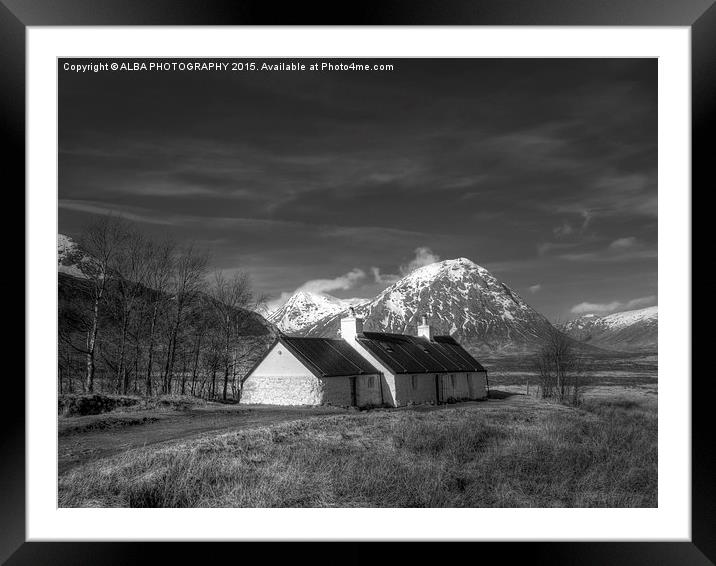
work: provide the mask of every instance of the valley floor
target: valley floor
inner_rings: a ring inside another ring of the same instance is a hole
[[[585,391],[585,401],[579,409],[552,404],[527,395],[516,386],[501,387],[489,401],[359,412],[327,408],[252,407],[211,404],[179,414],[110,413],[91,417],[60,418],[60,451],[59,506],[64,507],[621,507],[655,507],[657,503],[657,449],[656,386],[623,388],[593,387]]]

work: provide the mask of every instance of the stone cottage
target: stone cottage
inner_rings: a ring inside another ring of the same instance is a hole
[[[241,403],[252,404],[373,406],[377,405],[402,406],[414,403],[445,403],[450,401],[486,398],[488,392],[487,373],[483,366],[450,336],[434,336],[425,316],[418,328],[417,336],[363,331],[363,322],[351,308],[350,314],[341,320],[340,339],[280,337],[247,376],[244,381]]]

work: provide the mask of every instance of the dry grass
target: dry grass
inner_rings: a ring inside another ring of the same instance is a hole
[[[216,435],[154,449],[136,449],[116,457],[81,466],[59,478],[59,506],[202,507],[653,507],[657,505],[657,424],[655,404],[618,398],[589,400],[579,409],[546,406],[534,411],[515,406],[497,411],[453,407],[430,412],[404,411],[372,411],[358,414],[322,417],[229,434]]]

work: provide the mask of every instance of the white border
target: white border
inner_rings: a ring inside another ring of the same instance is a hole
[[[515,28],[511,27],[331,28],[156,27],[46,28],[30,27],[27,31],[27,278],[29,290],[27,306],[27,540],[276,540],[387,540],[690,540],[690,307],[690,28]],[[450,510],[376,509],[192,509],[58,509],[56,479],[56,325],[56,216],[57,116],[56,101],[57,57],[109,57],[113,56],[224,57],[418,57],[659,57],[659,210],[668,213],[668,222],[659,222],[660,375],[659,388],[659,509],[470,509]]]

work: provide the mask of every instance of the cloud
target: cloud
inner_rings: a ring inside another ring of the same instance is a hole
[[[620,262],[658,258],[658,253],[656,249],[636,247],[626,248],[612,248],[611,246],[605,250],[580,253],[575,253],[563,254],[559,256],[561,259],[578,262],[584,261],[591,262]]]
[[[366,273],[362,269],[354,268],[348,273],[332,279],[318,279],[307,281],[296,290],[299,291],[307,291],[317,293],[326,293],[331,291],[351,289],[360,281],[366,277]]]
[[[370,268],[371,272],[376,283],[381,284],[390,284],[394,283],[404,276],[417,269],[440,261],[440,256],[432,251],[429,247],[421,246],[414,249],[415,257],[406,264],[401,265],[397,274],[381,272],[380,268],[374,266]]]
[[[534,294],[538,292],[542,289],[542,285],[540,284],[536,284],[529,287],[528,286],[528,291],[529,289],[530,293]]]
[[[580,231],[583,232],[586,230],[590,223],[592,218],[592,212],[589,210],[582,210],[581,213],[583,220],[582,227],[581,225]]]
[[[607,314],[620,311],[637,309],[642,308],[656,304],[657,299],[656,295],[650,295],[629,300],[625,302],[618,301],[614,301],[607,303],[597,303],[583,302],[576,305],[571,308],[571,312],[575,314],[584,314],[588,313],[599,314]]]
[[[578,248],[582,244],[556,243],[547,243],[539,244],[537,248],[540,257],[551,251],[563,252],[556,257],[565,260],[575,262],[619,262],[650,259],[658,257],[658,250],[654,247],[638,240],[634,237],[623,237],[612,241],[598,249],[593,248],[593,242],[589,244],[590,249],[585,250],[575,249],[568,252],[569,248]]]
[[[564,221],[562,225],[558,226],[553,229],[553,232],[556,237],[561,237],[570,235],[574,232],[574,228],[568,222]]]
[[[383,274],[378,267],[371,267],[371,272],[373,276],[376,283],[383,284],[391,284],[395,282],[400,278],[399,275],[393,274]]]
[[[320,294],[326,294],[331,291],[344,290],[350,289],[354,287],[367,276],[363,269],[355,268],[345,274],[332,279],[320,279],[310,280],[302,284],[293,292],[283,292],[276,298],[268,302],[266,310],[270,313],[278,309],[284,305],[292,295],[300,291],[305,291]],[[365,300],[360,298],[353,298],[348,301],[357,302]]]
[[[624,238],[620,238],[612,242],[609,247],[612,249],[618,249],[622,250],[634,247],[636,244],[636,237],[626,237]]]
[[[552,251],[572,249],[580,245],[577,243],[563,243],[545,242],[537,245],[537,251],[539,256],[543,256]]]
[[[431,248],[425,247],[419,247],[414,250],[416,254],[414,259],[407,264],[400,267],[401,274],[405,275],[417,269],[440,261],[440,256],[432,252]]]
[[[609,303],[597,303],[583,302],[576,305],[571,308],[571,312],[575,314],[583,314],[587,313],[604,314],[617,311],[622,305],[622,303],[618,301],[614,301]]]
[[[90,201],[67,199],[60,199],[58,203],[58,208],[91,214],[102,215],[109,215],[113,214],[134,222],[164,225],[175,225],[174,219],[168,215],[161,217],[156,216],[150,211],[136,207],[125,207],[118,205],[108,206]]]

